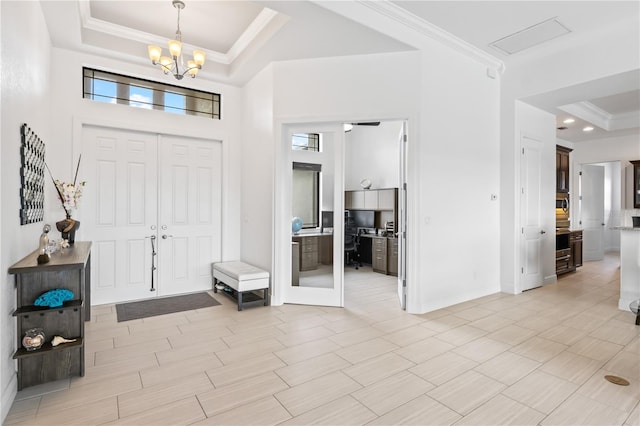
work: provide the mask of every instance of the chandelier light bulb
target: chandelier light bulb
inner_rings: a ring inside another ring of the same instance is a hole
[[[169,50],[171,55],[174,59],[180,56],[181,52],[182,44],[180,41],[176,40],[171,40],[168,42]]]
[[[194,50],[193,55],[194,61],[196,65],[200,66],[204,65],[206,55],[204,51],[198,50]]]
[[[197,64],[194,61],[190,60],[187,63],[188,70],[189,76],[190,74],[193,79],[197,74],[199,69]]]
[[[158,62],[160,59],[162,53],[162,49],[158,46],[153,45],[149,45],[148,48],[149,57],[154,64]]]

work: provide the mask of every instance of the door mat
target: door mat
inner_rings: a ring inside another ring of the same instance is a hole
[[[119,322],[173,313],[216,306],[221,304],[207,292],[167,297],[141,301],[125,303],[116,305],[117,321]]]

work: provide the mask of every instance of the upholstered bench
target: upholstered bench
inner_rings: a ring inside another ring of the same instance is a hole
[[[219,290],[237,299],[238,306],[238,310],[242,311],[245,306],[255,305],[260,304],[266,306],[269,304],[269,272],[263,270],[243,262],[237,261],[231,261],[229,262],[217,262],[212,264],[212,270],[214,281],[213,289],[215,294]],[[262,291],[262,297],[259,296],[255,291]]]

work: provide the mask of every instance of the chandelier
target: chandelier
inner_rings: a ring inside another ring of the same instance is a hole
[[[187,73],[194,79],[205,61],[205,53],[200,50],[194,50],[193,55],[193,60],[188,60],[185,66],[182,54],[182,44],[180,26],[180,11],[185,8],[185,3],[180,0],[173,0],[172,5],[178,10],[177,29],[175,39],[168,42],[170,56],[162,56],[162,51],[161,47],[153,45],[148,46],[149,57],[154,65],[159,65],[165,74],[172,74],[176,79],[181,80]]]

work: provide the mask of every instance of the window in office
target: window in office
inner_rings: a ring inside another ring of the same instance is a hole
[[[159,110],[177,114],[201,116],[216,119],[221,119],[221,98],[219,94],[195,90],[102,71],[84,67],[83,72],[83,98],[101,102],[122,104],[134,107]]]
[[[314,228],[319,227],[319,206],[320,182],[321,164],[316,164],[293,162],[292,192],[292,217],[300,217],[303,222],[303,228]]]
[[[302,150],[307,151],[320,152],[320,135],[313,133],[303,133],[299,134],[294,134],[292,138],[292,150]]]

